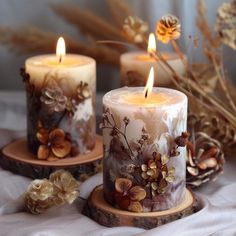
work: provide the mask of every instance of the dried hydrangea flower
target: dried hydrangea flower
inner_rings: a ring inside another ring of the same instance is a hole
[[[64,203],[66,202],[70,204],[78,197],[79,193],[79,183],[69,172],[62,170],[58,170],[50,175],[49,180],[53,183],[54,191],[54,199],[55,204],[59,205]]]
[[[169,41],[174,40],[179,38],[181,34],[181,25],[179,20],[176,16],[172,15],[169,14],[162,17],[160,21],[158,21],[156,28],[156,33],[157,39],[164,43],[168,43]]]
[[[39,214],[44,212],[53,205],[51,200],[53,195],[53,184],[49,181],[46,179],[42,179],[44,180],[34,180],[29,186],[25,194],[24,199],[26,210],[34,214]]]
[[[130,179],[124,178],[117,178],[115,182],[115,190],[114,197],[116,202],[121,209],[127,210],[135,212],[142,212],[143,210],[142,204],[139,202],[146,198],[146,192],[142,187],[138,186],[133,186],[132,182]]]
[[[215,27],[220,37],[222,42],[226,45],[230,47],[235,50],[236,50],[236,4],[235,0],[230,3],[223,3],[219,8],[217,14],[216,27]]]
[[[123,27],[123,32],[129,41],[136,43],[140,43],[144,42],[144,37],[145,35],[148,31],[148,24],[140,19],[140,18],[130,16],[125,19]]]
[[[42,90],[42,94],[40,98],[41,101],[46,107],[50,113],[57,112],[61,112],[65,110],[67,101],[67,97],[65,96],[64,96],[63,92],[59,87],[51,88],[48,87]]]
[[[45,129],[44,128],[40,128],[36,134],[37,138],[41,145],[39,146],[37,154],[38,159],[41,159],[54,160],[58,158],[63,158],[67,156],[70,153],[71,149],[71,144],[67,139],[66,141],[66,136],[63,130],[57,128],[49,132]]]

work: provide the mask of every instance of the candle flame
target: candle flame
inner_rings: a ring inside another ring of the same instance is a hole
[[[151,53],[156,51],[156,41],[155,36],[152,32],[151,34],[150,32],[148,41],[148,45],[147,49],[148,53]]]
[[[155,68],[151,67],[148,78],[144,91],[144,95],[146,99],[149,97],[152,91],[154,83],[154,69]]]
[[[59,62],[61,63],[63,55],[64,57],[66,53],[66,51],[65,42],[63,37],[60,37],[57,42],[56,53],[56,54],[59,58]]]

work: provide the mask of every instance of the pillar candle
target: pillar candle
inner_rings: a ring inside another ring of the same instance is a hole
[[[155,86],[168,86],[171,84],[171,80],[170,76],[163,68],[160,61],[157,61],[153,58],[146,52],[138,51],[140,52],[130,52],[122,54],[120,59],[121,71],[121,84],[128,86],[144,86],[146,82],[146,76],[151,68],[154,67],[155,73],[155,83],[154,81]],[[162,55],[169,64],[178,74],[183,75],[185,72],[185,67],[183,63],[177,54],[172,52],[161,52]]]
[[[182,132],[186,131],[187,111],[187,98],[185,94],[175,90],[164,88],[154,88],[151,94],[148,98],[143,87],[124,87],[108,92],[103,98],[103,122],[102,126],[103,130],[104,150],[104,197],[106,201],[120,209],[137,212],[145,212],[165,210],[176,206],[183,200],[185,192],[185,167],[186,149],[177,145],[175,141],[181,139],[185,140],[187,134]]]
[[[86,153],[92,150],[95,144],[95,134],[96,130],[95,117],[95,103],[96,81],[96,64],[94,59],[85,56],[70,54],[64,55],[59,53],[55,54],[43,55],[32,57],[26,60],[25,65],[25,72],[23,75],[26,83],[27,93],[27,123],[28,145],[29,150],[37,155],[38,158],[52,161],[61,158],[73,156]]]

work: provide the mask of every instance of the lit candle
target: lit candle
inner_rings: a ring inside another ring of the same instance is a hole
[[[85,153],[91,151],[95,144],[95,103],[96,81],[96,64],[94,59],[85,56],[72,54],[66,54],[65,42],[63,38],[59,38],[57,45],[56,54],[43,55],[32,57],[26,60],[25,65],[25,71],[24,76],[27,88],[28,122],[28,146],[30,151],[36,154],[39,159],[52,160]]]
[[[171,81],[170,75],[165,71],[161,65],[161,62],[157,61],[153,57],[149,56],[152,51],[156,51],[156,42],[155,37],[152,32],[149,36],[147,52],[146,53],[141,51],[135,52],[130,52],[122,54],[120,59],[121,69],[121,81],[122,85],[131,86],[144,86],[146,82],[146,77],[151,67],[153,67],[156,75],[154,83],[155,86],[165,86],[170,85]],[[185,67],[183,63],[179,57],[176,53],[168,52],[160,52],[165,59],[172,67],[176,72],[182,75],[185,73]],[[158,75],[158,83],[157,80],[157,73]]]
[[[126,210],[138,212],[165,210],[176,206],[182,201],[185,193],[185,158],[186,152],[185,148],[178,147],[174,140],[186,130],[187,112],[187,97],[182,93],[172,89],[152,87],[154,79],[154,71],[151,69],[146,87],[125,87],[108,92],[103,99],[104,110],[103,115],[104,164],[104,198],[111,204]]]

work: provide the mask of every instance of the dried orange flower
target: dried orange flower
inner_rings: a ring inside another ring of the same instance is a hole
[[[52,183],[54,188],[54,196],[53,201],[54,201],[57,206],[66,202],[70,204],[78,197],[79,193],[79,183],[69,172],[62,170],[58,170],[50,175],[49,179]]]
[[[174,40],[179,38],[181,34],[181,25],[179,20],[176,16],[172,15],[166,15],[161,18],[161,20],[157,23],[156,30],[156,35],[158,39],[159,40],[164,43],[168,43],[170,40]]]
[[[117,178],[115,182],[115,191],[116,189],[114,196],[117,203],[121,209],[127,210],[135,212],[142,212],[143,210],[143,208],[140,202],[141,201],[146,197],[146,192],[142,187],[138,186],[133,186],[132,182],[130,179],[124,178]]]
[[[129,41],[136,43],[142,43],[144,40],[144,36],[146,32],[147,34],[148,28],[148,24],[140,19],[136,17],[135,17],[130,16],[125,19],[123,27],[123,31],[124,35],[128,38]]]
[[[67,140],[65,138],[66,136],[63,130],[57,128],[49,132],[45,129],[44,128],[40,128],[36,135],[38,140],[41,144],[38,149],[37,157],[40,159],[54,160],[58,158],[63,158],[67,156],[70,152],[71,150],[71,143]]]

